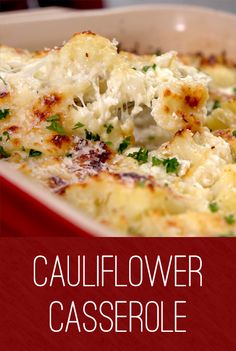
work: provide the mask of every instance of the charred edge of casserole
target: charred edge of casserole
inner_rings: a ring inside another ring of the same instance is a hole
[[[179,58],[181,59],[185,57],[189,58],[190,60],[195,58],[199,59],[199,65],[202,66],[214,66],[218,64],[221,64],[227,67],[231,68],[236,67],[236,63],[235,61],[228,58],[227,55],[226,51],[222,51],[221,53],[215,54],[211,54],[207,55],[201,51],[198,51],[194,53],[189,53],[185,54],[181,53],[178,54]]]
[[[114,157],[114,152],[107,146],[105,142],[101,141],[93,143],[83,138],[78,138],[74,146],[74,149],[76,152],[81,151],[80,159],[89,160],[91,160],[95,158],[95,157],[98,158],[99,162],[105,163],[106,162],[112,158],[113,155]],[[88,153],[83,154],[83,150],[86,146],[90,148]],[[100,149],[101,150],[103,151],[101,153]]]
[[[60,94],[56,93],[51,93],[53,94],[46,95],[42,97],[39,98],[34,105],[32,111],[33,109],[33,113],[40,121],[44,121],[47,118],[54,113],[53,108],[61,103],[62,99],[62,97]]]
[[[150,190],[154,190],[155,186],[158,186],[156,185],[154,180],[151,176],[147,176],[141,175],[137,173],[133,172],[125,172],[121,173],[111,173],[112,176],[120,181],[124,184],[130,183],[130,181],[132,181],[134,185],[139,185],[141,184],[146,187],[150,189]]]
[[[0,99],[3,99],[10,96],[10,93],[6,91],[4,91],[0,93]]]
[[[68,185],[61,177],[57,176],[51,176],[48,180],[48,185],[53,191],[59,195],[63,195],[64,194],[66,189]]]
[[[54,144],[56,147],[61,148],[63,144],[69,144],[70,142],[71,141],[69,136],[63,135],[59,135],[57,134],[51,137],[50,142]]]
[[[233,135],[233,131],[230,129],[220,129],[222,130],[217,130],[213,132],[214,135],[218,137],[221,137],[227,141],[234,141],[236,140],[234,136]]]
[[[21,128],[18,126],[14,125],[9,127],[8,127],[7,131],[11,134],[16,132]]]

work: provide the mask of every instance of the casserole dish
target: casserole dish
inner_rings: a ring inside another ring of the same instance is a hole
[[[207,54],[212,53],[218,53],[225,50],[230,58],[234,58],[235,50],[233,34],[236,28],[236,21],[234,16],[220,12],[192,7],[164,6],[142,6],[111,10],[102,10],[82,13],[72,12],[52,13],[43,18],[39,16],[38,20],[26,16],[13,19],[4,14],[1,27],[4,38],[0,40],[5,44],[33,49],[57,45],[69,37],[71,33],[88,29],[111,38],[115,37],[121,43],[122,47],[128,50],[135,50],[141,53],[152,52],[159,47],[164,51],[174,49],[183,53],[202,51]],[[102,227],[68,205],[49,194],[43,189],[32,186],[31,182],[15,171],[8,165],[1,163],[1,174],[3,178],[4,187],[2,187],[4,210],[3,218],[4,232],[27,235],[38,234],[43,230],[46,235],[55,234],[59,235],[66,232],[83,235],[90,234],[102,236],[115,235],[114,231]],[[28,212],[31,207],[23,210],[26,199],[29,195],[33,198],[36,207],[34,211]],[[48,208],[49,214],[45,218],[41,211],[42,207],[36,204],[35,199]],[[35,230],[39,225],[41,215],[50,225],[44,225],[39,231]],[[51,211],[58,214],[61,218],[53,221]],[[11,221],[12,217],[25,218],[19,226],[19,220]],[[33,218],[31,226],[24,226],[28,221]],[[25,34],[31,32],[36,33],[33,38]],[[12,183],[18,190],[18,195],[14,193]],[[14,217],[11,213],[16,205]],[[20,34],[16,39],[15,32]],[[19,189],[24,190],[20,194]],[[20,211],[24,212],[19,216]],[[63,217],[65,221],[61,222]],[[20,197],[19,201],[15,200]]]

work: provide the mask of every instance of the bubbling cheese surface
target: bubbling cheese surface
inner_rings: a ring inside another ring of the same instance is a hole
[[[0,46],[0,152],[3,162],[11,162],[19,170],[32,177],[56,194],[106,225],[130,235],[167,236],[233,235],[236,231],[235,181],[236,177],[234,131],[229,130],[226,138],[224,129],[211,131],[209,121],[213,117],[208,112],[210,76],[183,62],[174,51],[160,55],[139,56],[124,52],[118,53],[115,43],[93,33],[77,33],[63,47],[41,52],[31,53],[27,51]],[[227,181],[227,192],[223,189]]]

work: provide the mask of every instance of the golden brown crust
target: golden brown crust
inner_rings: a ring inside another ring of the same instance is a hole
[[[183,61],[196,66],[214,78],[207,89],[208,78],[203,74],[182,64],[173,52],[161,56],[151,55],[140,56],[125,52],[118,53],[117,47],[108,40],[90,32],[82,32],[74,35],[70,41],[63,46],[32,53],[22,50],[0,47],[0,53],[4,67],[0,66],[4,78],[0,82],[0,108],[1,112],[0,131],[1,157],[16,164],[21,171],[37,180],[51,191],[65,199],[74,206],[85,211],[102,223],[130,235],[167,236],[203,236],[232,235],[236,233],[236,171],[235,167],[236,151],[236,138],[233,133],[236,128],[236,97],[234,91],[236,80],[235,66],[223,55],[206,57],[201,54],[180,56]],[[138,132],[143,137],[138,139]]]

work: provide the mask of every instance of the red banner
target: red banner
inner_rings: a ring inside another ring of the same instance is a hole
[[[0,270],[0,318],[1,322],[0,337],[2,349],[31,351],[44,350],[150,350],[173,351],[177,350],[216,351],[232,351],[236,349],[235,330],[236,292],[235,283],[236,261],[236,240],[227,238],[207,239],[118,239],[113,238],[101,239],[65,238],[2,238],[0,248],[1,261]]]

